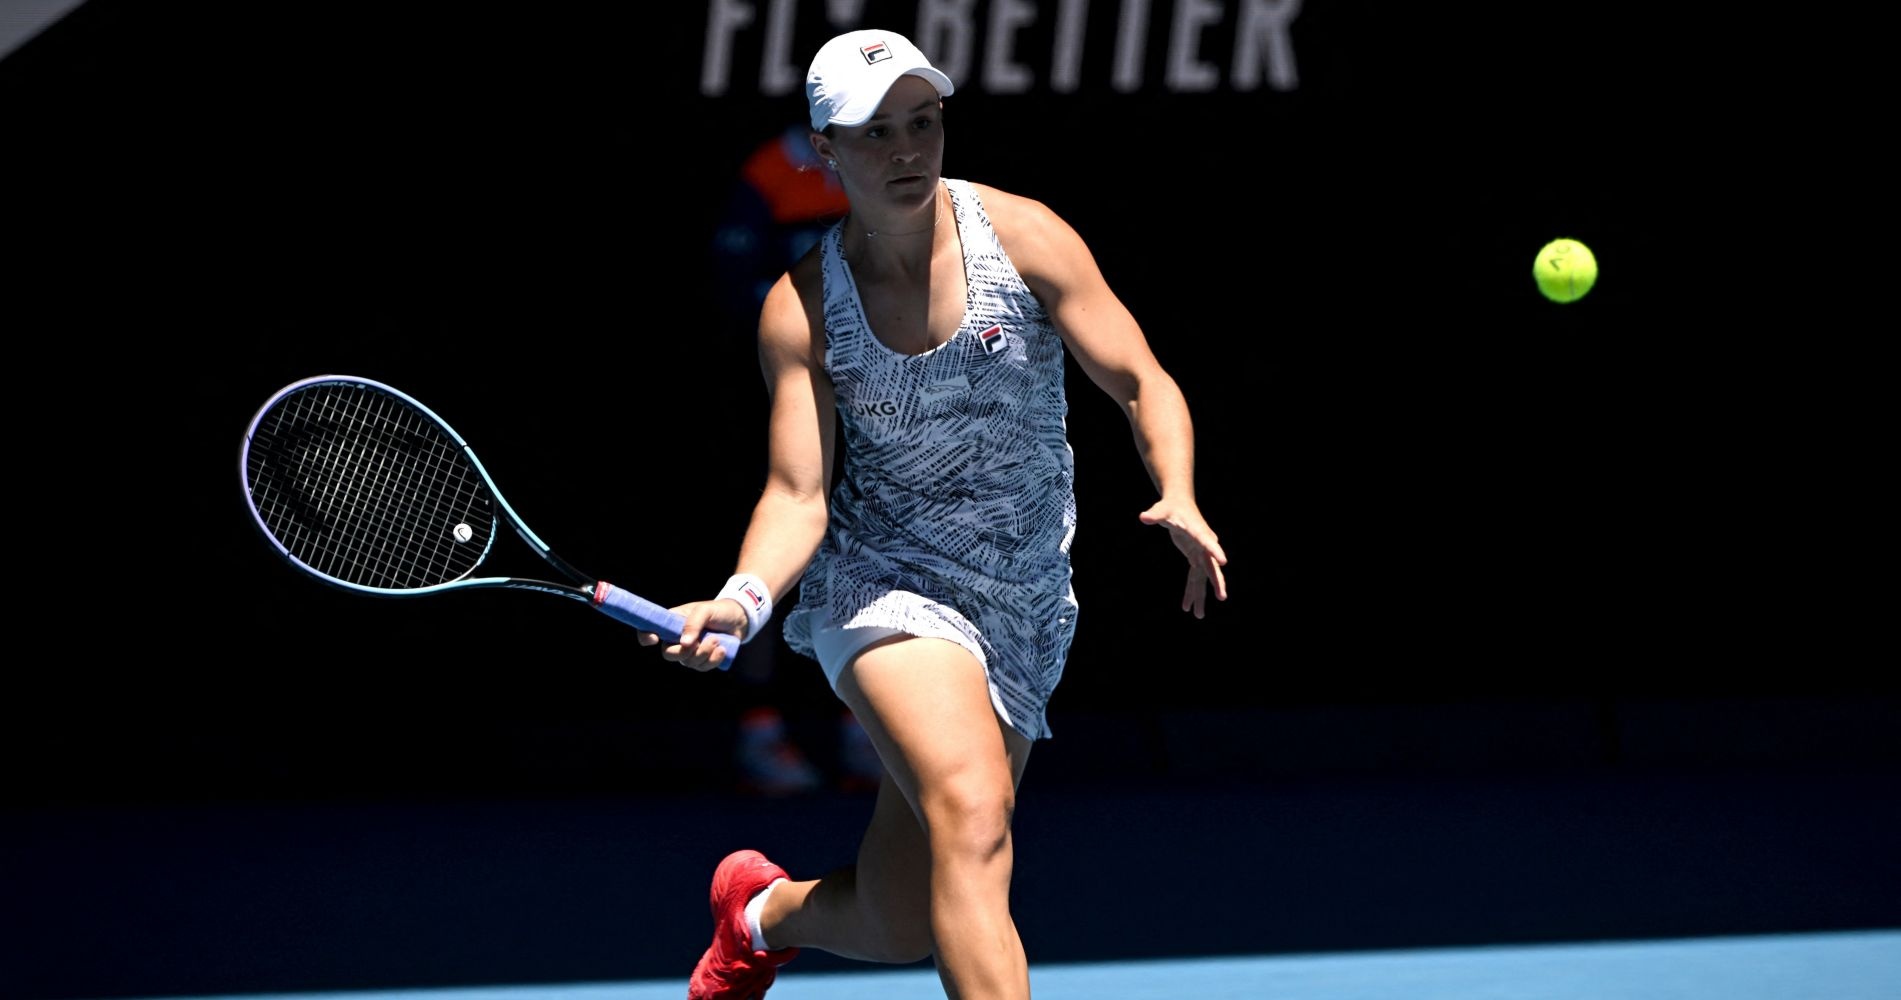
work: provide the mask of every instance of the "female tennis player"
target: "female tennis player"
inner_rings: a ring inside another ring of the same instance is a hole
[[[1124,409],[1159,498],[1138,517],[1163,529],[1188,563],[1182,610],[1202,619],[1209,595],[1226,600],[1225,554],[1195,501],[1192,424],[1186,401],[1073,228],[1038,200],[943,176],[943,103],[954,87],[907,38],[887,30],[855,30],[828,40],[811,62],[806,83],[812,147],[849,194],[849,212],[775,284],[761,308],[758,348],[770,398],[768,475],[739,549],[737,571],[715,599],[683,605],[682,640],[661,650],[665,658],[705,671],[725,657],[708,630],[757,636],[777,596],[799,588],[783,627],[791,648],[818,661],[834,690],[870,732],[886,772],[854,864],[802,881],[753,850],[729,854],[712,875],[713,941],[691,975],[691,1000],[753,1000],[764,995],[780,968],[805,947],[872,962],[907,963],[931,957],[951,998],[1028,998],[1028,966],[1009,906],[1014,798],[1034,741],[1050,736],[1044,710],[1062,675],[1078,618],[1069,555],[1076,524],[1072,457],[1065,430],[1064,352]],[[841,427],[843,478],[829,482]]]

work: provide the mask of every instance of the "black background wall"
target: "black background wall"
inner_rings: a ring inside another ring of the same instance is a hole
[[[124,767],[208,743],[187,781],[232,758],[270,758],[387,726],[405,732],[490,718],[606,721],[692,718],[718,681],[670,669],[608,620],[523,594],[388,603],[324,592],[278,566],[245,522],[234,457],[247,420],[275,387],[334,371],[385,379],[422,398],[462,429],[542,538],[590,571],[663,601],[692,599],[724,579],[760,476],[763,400],[750,345],[711,309],[710,232],[745,153],[803,111],[799,94],[764,92],[765,17],[732,32],[730,73],[717,97],[701,91],[707,7],[666,4],[663,12],[420,3],[349,15],[206,2],[167,9],[103,0],[85,4],[0,62],[16,217],[10,231],[20,465],[43,487],[19,494],[32,652],[15,674],[23,723],[52,727],[69,763],[102,764],[75,785],[60,766],[28,769],[44,794],[75,794]],[[1529,699],[1851,697],[1888,690],[1851,627],[1873,599],[1825,560],[1852,507],[1789,487],[1808,472],[1788,386],[1709,345],[1736,321],[1682,279],[1699,136],[1683,49],[1658,27],[1527,14],[1482,18],[1360,4],[1305,3],[1291,21],[1287,85],[1241,89],[1229,50],[1243,4],[1229,4],[1201,36],[1211,89],[1185,91],[1166,70],[1170,4],[1152,10],[1143,82],[1127,93],[1109,86],[1118,8],[1088,9],[1079,90],[1049,84],[1055,9],[1035,4],[1013,52],[1033,82],[1019,95],[984,85],[987,5],[976,5],[967,81],[949,104],[949,172],[1037,195],[1071,219],[1195,406],[1202,504],[1230,552],[1233,599],[1199,623],[1176,612],[1180,557],[1135,520],[1152,495],[1117,409],[1070,371],[1082,524],[1074,552],[1085,619],[1055,713],[1076,712]],[[1589,298],[1562,308],[1539,297],[1527,272],[1538,245],[1563,234],[1594,246],[1604,275]],[[830,34],[821,4],[792,4],[792,52]],[[923,6],[868,4],[860,21],[915,32]]]
[[[1050,84],[1058,4],[1035,4],[1015,43],[1030,89],[1006,94],[981,79],[990,4],[974,4],[973,60],[947,110],[948,172],[1040,197],[1073,222],[1195,407],[1202,505],[1229,552],[1232,599],[1199,623],[1177,612],[1181,562],[1162,534],[1135,521],[1152,496],[1118,410],[1070,370],[1082,524],[1074,550],[1082,625],[1038,766],[1054,780],[1183,779],[1248,783],[1319,774],[1814,765],[1891,770],[1900,758],[1891,669],[1862,633],[1878,600],[1840,560],[1858,544],[1859,486],[1810,449],[1800,420],[1810,386],[1732,333],[1751,320],[1704,292],[1687,257],[1706,139],[1690,44],[1662,27],[1572,11],[1493,13],[1306,0],[1288,29],[1296,83],[1243,89],[1230,51],[1244,3],[1216,4],[1198,50],[1214,81],[1200,92],[1169,82],[1167,36],[1176,5],[1152,4],[1140,86],[1109,86],[1120,4],[1088,5],[1079,90]],[[13,349],[15,648],[7,674],[5,760],[16,805],[646,793],[718,781],[731,681],[672,669],[612,622],[551,598],[493,593],[387,603],[324,590],[278,564],[247,522],[236,462],[245,423],[274,389],[308,374],[378,377],[418,396],[459,427],[541,537],[587,570],[663,602],[696,599],[725,579],[760,475],[764,402],[749,342],[717,318],[706,247],[745,153],[803,112],[801,98],[761,83],[769,5],[735,33],[725,91],[703,93],[706,6],[409,4],[340,10],[219,2],[163,5],[91,0],[0,61],[8,293],[0,322]],[[1542,300],[1528,273],[1538,246],[1559,235],[1585,240],[1604,268],[1598,288],[1569,307]],[[796,54],[831,34],[822,3],[785,4]],[[858,22],[916,31],[921,5],[866,3]],[[808,705],[829,697],[811,671]]]
[[[34,653],[16,673],[24,722],[53,728],[62,766],[28,769],[43,794],[83,794],[89,783],[197,746],[187,784],[234,760],[342,753],[368,735],[532,718],[554,723],[695,718],[720,682],[670,669],[608,620],[520,593],[389,604],[321,591],[276,564],[245,522],[234,458],[248,417],[275,388],[310,373],[379,377],[419,396],[461,428],[541,536],[589,571],[666,602],[695,598],[724,578],[759,479],[763,397],[747,338],[717,320],[706,246],[742,158],[802,111],[800,94],[764,92],[765,17],[735,31],[722,94],[702,92],[707,7],[628,11],[415,4],[350,15],[207,2],[168,9],[99,0],[84,5],[0,62],[18,217],[10,235],[20,435],[40,490],[22,496]],[[949,105],[949,172],[1038,195],[1073,221],[1195,406],[1202,504],[1230,552],[1233,599],[1199,623],[1176,612],[1180,557],[1134,517],[1152,498],[1119,412],[1072,368],[1070,393],[1083,522],[1074,552],[1085,619],[1055,714],[1304,705],[1580,699],[1612,713],[1618,698],[1856,697],[1888,688],[1844,626],[1871,602],[1846,575],[1818,571],[1831,523],[1793,516],[1781,484],[1804,471],[1782,393],[1707,346],[1732,321],[1680,278],[1699,136],[1669,34],[1591,18],[1468,17],[1371,5],[1306,3],[1289,27],[1291,81],[1242,89],[1229,51],[1243,4],[1228,4],[1201,36],[1211,89],[1185,91],[1166,69],[1170,4],[1152,10],[1143,83],[1127,93],[1109,86],[1118,8],[1089,9],[1077,91],[1050,85],[1053,6],[1015,33],[1029,91],[999,94],[982,80],[987,5],[976,5],[968,78]],[[1561,308],[1539,297],[1528,274],[1537,246],[1563,234],[1595,247],[1604,277],[1587,299]],[[791,4],[793,52],[830,34],[821,4]],[[923,6],[869,4],[859,22],[916,32]]]

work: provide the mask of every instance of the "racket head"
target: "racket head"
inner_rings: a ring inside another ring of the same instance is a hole
[[[381,382],[353,376],[327,375],[302,379],[279,390],[258,409],[245,434],[239,463],[247,505],[260,532],[292,566],[325,582],[358,592],[394,596],[426,594],[448,589],[469,578],[493,550],[499,527],[501,501],[467,444],[448,423],[413,397]]]

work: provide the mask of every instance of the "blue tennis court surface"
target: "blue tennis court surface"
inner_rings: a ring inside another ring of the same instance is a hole
[[[1047,965],[1032,968],[1032,988],[1038,1000],[1538,1000],[1892,1000],[1901,994],[1901,930],[1649,941]],[[686,994],[684,980],[385,991],[232,995],[190,1000],[680,1000]],[[770,1000],[942,1000],[943,991],[931,969],[800,974],[792,965],[770,992]]]

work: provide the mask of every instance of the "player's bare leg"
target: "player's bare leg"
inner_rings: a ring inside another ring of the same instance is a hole
[[[1032,743],[1003,724],[991,705],[983,671],[967,650],[943,640],[906,638],[870,647],[842,672],[837,689],[876,744],[888,770],[855,865],[814,881],[781,883],[766,900],[760,924],[771,947],[806,946],[869,961],[911,962],[933,955],[948,996],[962,1000],[1029,997],[1027,963],[1008,906],[1013,857],[1010,826],[1015,794]]]

